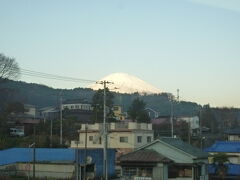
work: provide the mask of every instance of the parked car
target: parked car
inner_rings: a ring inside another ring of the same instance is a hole
[[[24,130],[22,129],[14,128],[10,128],[10,135],[12,136],[16,136],[23,137],[24,135]]]

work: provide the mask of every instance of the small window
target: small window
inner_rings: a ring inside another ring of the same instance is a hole
[[[125,143],[128,142],[128,137],[120,137],[120,142],[124,143],[125,141]]]
[[[93,141],[93,136],[89,136],[89,141]]]
[[[142,136],[137,136],[137,142],[140,143],[142,142]]]
[[[78,109],[79,109],[79,105],[75,105],[75,108]]]
[[[74,106],[72,104],[71,109],[74,109]]]
[[[102,144],[102,138],[100,137],[101,138],[97,138],[96,135],[94,140],[92,140],[93,144]]]
[[[151,141],[151,136],[147,136],[147,142],[150,143]]]

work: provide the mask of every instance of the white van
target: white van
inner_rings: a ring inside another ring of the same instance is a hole
[[[15,136],[23,137],[24,135],[24,130],[22,129],[14,128],[10,128],[10,135]]]

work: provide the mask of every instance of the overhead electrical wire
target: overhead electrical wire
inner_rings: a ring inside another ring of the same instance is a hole
[[[31,70],[20,68],[20,74],[22,75],[36,77],[48,79],[58,80],[72,82],[90,83],[96,82],[95,80],[91,80],[87,79],[77,78],[64,76],[51,74],[49,73],[45,73]]]

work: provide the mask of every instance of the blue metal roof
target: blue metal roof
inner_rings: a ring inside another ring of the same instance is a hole
[[[75,158],[74,149],[69,149],[63,148],[59,149],[49,148],[36,148],[36,161],[74,161]],[[1,150],[0,153],[0,165],[11,164],[11,163],[22,162],[29,162],[33,160],[33,148],[10,148],[12,149]]]
[[[230,152],[234,153],[232,152],[238,152],[239,154],[240,150],[240,141],[218,141],[210,147],[205,149],[204,151],[207,152]]]

